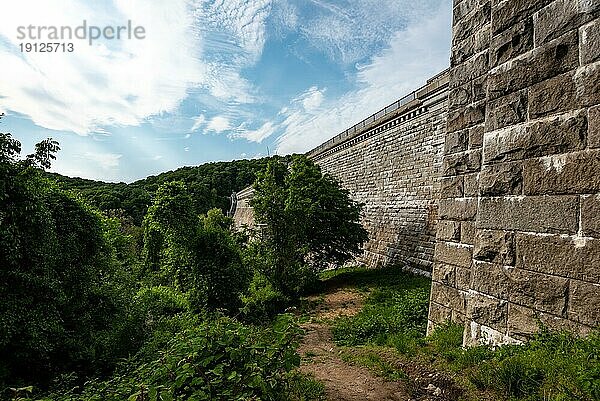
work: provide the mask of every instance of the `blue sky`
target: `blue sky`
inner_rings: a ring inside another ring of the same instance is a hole
[[[451,0],[168,0],[114,0],[94,1],[72,0],[22,0],[4,6],[0,19],[0,110],[6,113],[0,131],[10,132],[23,143],[25,153],[38,141],[51,136],[59,141],[62,149],[52,171],[85,178],[128,182],[177,167],[216,161],[305,152],[418,87],[448,65],[451,36]],[[21,53],[17,36],[17,26],[80,26],[83,20],[100,27],[125,25],[129,19],[134,26],[144,26],[145,39],[98,40],[90,46],[85,40],[74,39],[73,53]]]

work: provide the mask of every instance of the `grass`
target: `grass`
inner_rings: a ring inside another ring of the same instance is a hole
[[[290,384],[289,399],[295,401],[325,401],[325,392],[324,385],[309,375],[297,372],[294,372],[290,380]]]
[[[360,349],[343,349],[340,355],[343,361],[348,363],[366,367],[378,376],[382,377],[386,380],[391,381],[407,380],[408,376],[400,367],[396,366],[390,362],[381,354],[381,350],[374,348],[364,348]]]
[[[428,366],[448,373],[465,391],[465,399],[472,400],[486,399],[518,401],[591,401],[600,400],[600,331],[585,338],[579,338],[567,332],[553,332],[543,329],[524,345],[506,345],[495,349],[485,346],[474,347],[466,349],[462,348],[463,325],[447,324],[439,327],[430,336],[425,337],[430,280],[417,277],[393,268],[370,270],[361,267],[325,272],[322,277],[324,285],[329,288],[353,286],[368,292],[364,307],[356,316],[339,318],[334,321],[333,330],[335,343],[345,347],[342,357],[348,362],[364,366],[390,380],[397,380],[406,377],[405,373],[391,365],[385,357],[391,350],[406,362]]]

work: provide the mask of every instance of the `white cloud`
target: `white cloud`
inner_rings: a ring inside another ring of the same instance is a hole
[[[95,163],[102,169],[107,170],[117,168],[122,157],[122,154],[107,153],[85,152],[82,157],[84,159]]]
[[[191,129],[190,128],[190,132],[193,132],[200,128],[205,122],[206,120],[205,116],[202,114],[194,118],[194,123]]]
[[[357,75],[358,89],[349,92],[337,99],[325,100],[319,106],[318,113],[308,111],[298,105],[295,98],[287,109],[281,112],[286,119],[280,124],[284,132],[277,140],[277,151],[283,154],[307,151],[382,108],[424,84],[426,80],[448,66],[451,29],[451,1],[444,0],[440,8],[431,14],[412,21],[406,29],[396,32],[388,48],[378,56],[372,58],[370,63],[360,69]],[[299,97],[306,96],[312,89]]]
[[[312,86],[308,91],[301,95],[299,99],[298,99],[301,103],[305,111],[311,112],[317,110],[322,103],[324,98],[324,94],[325,90],[319,90],[316,86]]]
[[[265,139],[271,136],[276,130],[276,128],[272,122],[268,121],[259,128],[255,130],[248,130],[243,128],[243,126],[239,127],[237,131],[232,136],[235,138],[243,138],[249,141],[254,142],[261,143]]]
[[[231,128],[231,125],[229,119],[223,116],[217,116],[213,118],[212,118],[208,124],[206,129],[208,130],[206,131],[213,131],[217,133],[220,133]]]

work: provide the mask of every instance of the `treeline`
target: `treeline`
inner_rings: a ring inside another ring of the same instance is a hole
[[[135,225],[141,225],[144,216],[152,201],[153,196],[161,184],[173,181],[180,181],[184,183],[192,198],[194,210],[197,214],[205,213],[212,208],[218,208],[226,212],[230,206],[230,198],[231,194],[253,184],[257,173],[265,168],[270,160],[285,160],[289,161],[289,157],[274,156],[270,158],[209,163],[198,166],[184,167],[130,183],[110,183],[79,178],[73,178],[54,173],[45,173],[60,184],[63,188],[77,191],[94,206],[102,211],[113,210],[122,210],[124,214],[131,217]]]
[[[108,184],[49,176],[46,172],[60,147],[50,139],[37,145],[35,153],[24,158],[20,156],[20,143],[7,134],[0,133],[0,368],[0,399],[88,400],[252,400],[312,399],[304,389],[315,387],[295,370],[300,361],[296,350],[299,331],[293,316],[280,314],[311,288],[320,269],[350,260],[367,237],[359,221],[362,206],[352,201],[338,183],[303,156],[246,162],[250,171],[241,172],[242,162],[186,168],[122,187],[132,189],[113,203],[98,204],[107,188],[109,200],[123,184]],[[211,202],[199,203],[196,193],[216,192],[224,195],[254,182],[256,217],[263,226],[261,233],[231,231],[232,220]],[[148,194],[148,203],[127,209],[125,202],[136,189]]]

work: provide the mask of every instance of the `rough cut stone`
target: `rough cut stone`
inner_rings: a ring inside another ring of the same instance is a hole
[[[472,173],[470,174],[465,174],[463,177],[463,192],[465,197],[476,197],[478,194],[478,181],[479,173]]]
[[[528,197],[505,197],[481,198],[477,215],[477,228],[487,229],[531,231],[545,233],[575,233],[578,229],[578,212],[579,200],[577,196],[550,196],[536,197],[530,196]]]
[[[461,19],[456,21],[456,23],[453,28],[453,41],[456,42],[467,39],[489,22],[491,14],[491,7],[489,1],[481,6],[472,9]]]
[[[570,289],[569,318],[579,322],[592,326],[597,326],[600,321],[600,309],[597,302],[600,298],[600,284],[595,284],[574,280],[571,281]]]
[[[445,148],[444,150],[445,154],[450,154],[467,150],[468,146],[468,140],[469,130],[463,130],[461,131],[457,131],[446,135],[445,144]]]
[[[523,180],[521,163],[518,162],[514,163],[503,163],[494,165],[484,166],[479,175],[479,195],[484,196],[518,195],[522,193],[522,186]]]
[[[461,221],[461,226],[460,241],[465,244],[474,245],[475,241],[475,235],[476,231],[475,226],[475,222],[471,221]]]
[[[431,301],[429,309],[429,320],[430,320],[436,323],[441,324],[445,323],[451,319],[452,313],[452,309]]]
[[[451,265],[442,264],[437,262],[434,266],[432,274],[432,280],[441,283],[445,285],[454,287],[456,286],[455,275],[455,267]]]
[[[463,180],[462,176],[456,176],[454,177],[446,177],[441,179],[440,186],[440,199],[451,198],[458,198],[463,196]]]
[[[469,149],[476,149],[482,147],[483,143],[484,129],[484,125],[479,125],[481,126],[476,126],[469,129]]]
[[[467,60],[463,63],[458,65],[450,71],[452,85],[451,90],[459,86],[463,86],[475,79],[487,73],[489,64],[489,56],[487,50],[474,56]]]
[[[574,78],[576,87],[578,102],[581,106],[594,106],[600,103],[600,61],[579,68],[576,72]]]
[[[436,244],[435,255],[436,261],[441,263],[470,268],[472,261],[472,247],[464,245],[447,242],[437,242]]]
[[[516,238],[516,264],[518,268],[565,277],[569,277],[592,282],[600,282],[600,244],[600,239],[587,239],[572,237],[566,237],[557,235],[545,236],[517,233]]]
[[[528,110],[530,119],[534,119],[571,110],[578,109],[578,102],[575,85],[573,78],[573,73],[570,72],[539,83],[533,86],[529,89]]]
[[[502,161],[511,161],[579,150],[585,148],[585,140],[587,129],[587,119],[585,113],[581,112],[576,114],[562,115],[529,124],[523,124],[486,134],[484,138],[484,164]]]
[[[582,197],[581,208],[581,224],[582,234],[585,236],[600,238],[600,195],[590,195]],[[600,264],[600,255],[597,260]],[[598,273],[600,276],[600,267]],[[600,252],[600,248],[596,251]]]
[[[490,71],[488,78],[488,95],[490,99],[495,99],[574,69],[579,65],[578,36],[577,32],[573,31],[559,38],[509,61]],[[508,0],[507,4],[512,3]]]
[[[524,162],[523,167],[524,193],[528,195],[561,194],[586,194],[600,192],[600,150],[580,152],[550,156],[538,159],[531,159]]]
[[[515,252],[514,233],[502,231],[484,230],[477,230],[475,245],[473,253],[473,258],[477,260],[500,264],[503,265],[514,265],[515,261]]]
[[[499,4],[495,5],[492,10],[492,30],[494,35],[498,34],[521,20],[531,16],[536,11],[549,4],[552,0],[508,0],[510,1],[499,2]]]
[[[471,104],[461,109],[449,113],[447,127],[448,133],[472,127],[485,121],[485,109],[486,107],[485,100],[477,103]]]
[[[443,175],[448,176],[478,171],[481,166],[481,150],[477,149],[477,150],[468,151],[444,156],[443,163]]]
[[[508,311],[508,302],[506,301],[476,293],[470,293],[467,299],[467,317],[473,321],[496,329],[502,331],[506,330]]]
[[[510,275],[512,283],[511,287],[509,300],[515,303],[532,307],[537,310],[552,313],[555,315],[566,316],[568,293],[568,284],[569,280],[565,278],[532,272],[520,269],[514,269]]]
[[[453,220],[473,220],[477,213],[477,199],[469,198],[464,199],[440,199],[438,208],[440,219]]]
[[[600,9],[600,3],[595,0],[555,0],[536,14],[534,26],[535,28],[535,45],[538,46],[561,35],[566,32],[577,28],[597,16]]]
[[[448,111],[454,111],[460,109],[468,105],[473,102],[472,89],[472,84],[473,83],[469,82],[465,84],[454,88],[449,91],[448,98]]]
[[[494,100],[491,100],[486,107],[486,113],[485,131],[493,131],[505,127],[523,122],[527,119],[528,105],[528,98],[527,89],[524,89]]]
[[[471,289],[498,298],[508,300],[512,283],[509,276],[510,272],[513,268],[507,268],[497,264],[479,261],[474,261],[473,267],[471,271],[472,277]]]
[[[490,50],[490,66],[494,67],[507,61],[533,48],[533,19],[530,17],[524,20],[519,22],[500,34],[494,37],[491,43]]]
[[[600,148],[600,106],[596,106],[589,109],[588,114],[588,146],[591,148]]]
[[[460,222],[456,221],[440,220],[437,225],[437,239],[445,241],[454,241],[458,242],[460,239],[461,230],[460,232]]]
[[[444,285],[438,282],[432,281],[432,302],[434,302],[449,308],[465,315],[466,309],[466,297],[465,293],[461,291],[456,288]]]
[[[596,19],[596,20],[580,28],[580,53],[581,65],[588,64],[600,60],[600,19]]]

